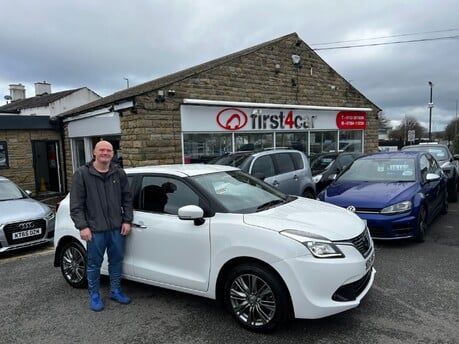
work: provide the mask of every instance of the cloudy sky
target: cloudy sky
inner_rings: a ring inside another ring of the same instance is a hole
[[[0,104],[5,104],[3,96],[9,94],[9,84],[21,83],[26,86],[26,97],[35,96],[34,83],[41,81],[51,82],[53,92],[86,86],[103,97],[126,87],[135,85],[295,32],[330,65],[384,111],[385,115],[395,125],[408,116],[414,117],[428,129],[429,118],[430,80],[433,84],[432,131],[442,130],[448,122],[456,118],[459,95],[459,0],[323,0],[319,1],[309,0],[135,0],[130,1],[112,0],[0,0]]]

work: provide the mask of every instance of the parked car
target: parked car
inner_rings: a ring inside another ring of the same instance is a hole
[[[0,176],[0,252],[23,248],[29,246],[44,244],[53,241],[55,220],[55,214],[48,206],[30,197],[31,191],[24,191],[14,183],[8,179]]]
[[[364,154],[357,152],[343,152],[341,153],[333,152],[331,153],[324,153],[315,155],[310,158],[310,163],[313,179],[315,183],[316,187],[316,192],[319,193],[331,183],[336,177],[345,167],[350,165],[356,158]]]
[[[226,155],[211,161],[208,163],[233,166],[238,167],[242,170],[260,179],[287,194],[302,196],[308,198],[316,198],[316,193],[315,184],[312,178],[312,174],[307,156],[302,151],[287,149],[277,149],[275,150],[268,150],[255,152],[251,151],[238,152]]]
[[[334,204],[353,211],[366,221],[373,238],[382,239],[392,239],[413,238],[418,241],[424,241],[426,228],[438,214],[447,212],[448,207],[446,186],[447,178],[441,169],[438,163],[430,153],[415,151],[406,151],[404,152],[392,152],[378,153],[358,158],[319,195],[320,200]]]
[[[434,143],[428,144],[422,144],[406,146],[402,147],[401,151],[415,150],[426,151],[433,155],[437,160],[448,178],[448,202],[457,202],[458,198],[459,178],[459,158],[453,156],[449,149],[446,145]]]
[[[372,286],[374,278],[374,245],[364,222],[358,216],[338,207],[319,201],[284,194],[256,178],[233,167],[217,165],[186,164],[180,165],[139,167],[126,169],[133,193],[134,214],[133,229],[126,241],[123,278],[222,301],[236,320],[245,328],[261,332],[272,330],[292,317],[301,318],[321,318],[356,307]],[[60,266],[63,277],[72,287],[83,287],[86,283],[86,243],[82,241],[69,215],[69,196],[60,203],[56,218],[55,255],[54,266]],[[158,194],[158,189],[165,185],[162,189],[169,190],[166,196]],[[106,258],[102,268],[102,274],[108,274]]]

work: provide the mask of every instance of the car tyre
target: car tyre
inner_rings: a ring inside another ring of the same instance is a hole
[[[307,189],[303,192],[302,197],[306,198],[315,199],[315,196],[313,191],[309,189]]]
[[[232,315],[240,325],[251,331],[264,333],[272,331],[290,318],[292,313],[290,304],[289,293],[282,280],[273,272],[258,264],[242,264],[234,268],[229,272],[224,289],[224,293],[225,303]]]
[[[424,242],[425,240],[425,234],[427,227],[427,214],[426,210],[424,206],[421,206],[421,208],[418,215],[417,221],[417,225],[418,233],[417,231],[416,241],[419,242]]]
[[[60,265],[62,274],[64,278],[68,284],[75,288],[83,288],[87,286],[87,278],[86,269],[87,265],[86,258],[86,251],[83,247],[79,242],[70,242],[65,244],[61,252],[59,260]]]
[[[453,178],[454,180],[453,184],[449,187],[448,192],[448,201],[451,202],[457,202],[458,198],[458,186],[456,178]]]

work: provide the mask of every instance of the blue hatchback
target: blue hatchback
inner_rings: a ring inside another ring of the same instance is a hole
[[[389,152],[372,154],[357,159],[348,168],[342,172],[330,186],[318,195],[319,199],[345,208],[358,214],[362,219],[366,220],[372,237],[376,239],[393,239],[412,238],[418,241],[424,241],[426,228],[438,214],[447,212],[448,207],[447,196],[447,178],[433,156],[426,152]]]

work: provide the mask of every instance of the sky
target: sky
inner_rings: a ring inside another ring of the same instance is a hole
[[[413,117],[427,129],[429,125],[429,105],[431,88],[433,103],[431,125],[433,132],[443,130],[448,123],[457,117],[457,105],[459,95],[459,0],[286,0],[282,1],[262,0],[97,0],[0,0],[0,105],[6,104],[5,95],[9,95],[9,85],[20,83],[26,87],[26,97],[35,96],[34,83],[46,81],[52,85],[52,92],[87,87],[101,96],[107,96],[128,86],[134,86],[295,32],[333,68],[369,99],[383,110],[384,115],[394,127],[407,117]]]

